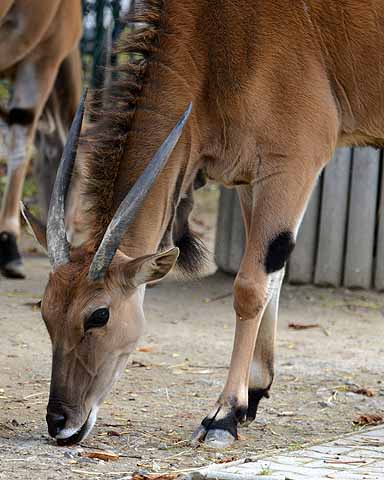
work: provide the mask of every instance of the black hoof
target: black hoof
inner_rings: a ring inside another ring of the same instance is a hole
[[[25,277],[24,269],[22,260],[17,246],[16,237],[14,234],[6,232],[0,232],[0,272],[6,277],[16,279],[24,279]]]
[[[255,420],[259,404],[262,398],[269,398],[269,389],[249,389],[248,394],[248,408],[246,418],[246,422],[244,422],[245,427]]]
[[[218,449],[222,449],[231,446],[236,439],[230,432],[222,429],[209,429],[208,432],[206,428],[201,424],[194,433],[192,437],[192,445],[197,446],[199,443],[204,442],[205,446],[212,448]]]
[[[198,428],[194,433],[192,437],[192,444],[196,445],[202,442],[207,446],[214,448],[225,448],[231,445],[234,441],[238,439],[238,424],[243,422],[245,419],[246,410],[241,407],[233,407],[224,414],[223,410],[219,407],[214,417],[206,417]]]

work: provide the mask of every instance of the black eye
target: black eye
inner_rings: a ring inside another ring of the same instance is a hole
[[[85,323],[85,330],[87,330],[91,328],[99,328],[105,326],[109,319],[109,310],[106,308],[100,308],[93,312],[88,318]]]

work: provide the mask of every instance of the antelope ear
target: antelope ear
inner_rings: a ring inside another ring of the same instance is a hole
[[[127,264],[127,268],[125,270],[125,279],[130,286],[134,287],[138,287],[139,285],[151,283],[159,281],[167,275],[173,268],[177,260],[179,253],[179,249],[176,247],[158,254],[148,255],[134,259]]]
[[[46,226],[32,214],[29,210],[24,204],[23,202],[20,202],[20,208],[23,216],[27,224],[33,235],[39,244],[46,250],[47,250],[46,230]]]

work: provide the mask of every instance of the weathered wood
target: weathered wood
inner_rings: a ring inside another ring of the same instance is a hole
[[[240,204],[236,190],[221,188],[219,211],[217,229],[215,255],[217,264],[220,269],[226,272],[236,274],[239,268],[244,251],[245,239],[245,232],[242,217]]]
[[[382,169],[381,182],[381,196],[379,205],[378,216],[378,229],[376,243],[377,247],[376,256],[376,261],[375,280],[374,285],[377,290],[384,290],[384,169]],[[383,158],[381,158],[381,162],[383,163]]]
[[[339,286],[342,282],[344,263],[345,241],[345,237],[347,222],[349,185],[350,185],[351,149],[347,148],[338,149],[334,157],[325,170],[323,176],[323,185],[318,244],[315,273],[315,284],[320,285]]]
[[[228,262],[228,271],[232,273],[236,273],[238,271],[243,257],[245,245],[245,230],[243,221],[241,208],[239,199],[236,191],[234,191],[232,221],[232,231]]]
[[[218,267],[224,271],[228,271],[228,259],[231,246],[233,207],[234,200],[236,196],[236,192],[232,190],[228,190],[223,187],[220,187],[220,191],[219,210],[217,226],[215,252],[215,259]]]
[[[374,287],[384,291],[384,187],[381,194],[379,216],[377,220],[377,208],[380,162],[380,152],[372,149],[356,148],[351,159],[351,149],[339,149],[334,158],[327,167],[312,195],[299,232],[296,247],[290,259],[288,271],[288,282],[300,284],[313,282],[318,285],[325,285],[370,288],[374,276]],[[216,257],[219,268],[230,273],[237,273],[244,252],[245,236],[240,206],[235,190],[227,190],[222,188],[216,243]],[[376,258],[374,260],[375,238],[378,219]],[[384,171],[382,181],[384,186]]]
[[[321,179],[319,179],[307,207],[298,235],[295,249],[292,254],[289,262],[288,271],[288,281],[291,283],[300,284],[311,283],[313,279],[314,266],[316,253],[317,233],[317,229],[321,192]]]
[[[350,196],[350,202],[347,235],[347,243],[344,282],[344,286],[355,288],[370,288],[372,282],[373,266],[373,257],[376,217],[377,198],[378,192],[379,160],[380,152],[371,148],[355,148],[353,153],[352,176]]]

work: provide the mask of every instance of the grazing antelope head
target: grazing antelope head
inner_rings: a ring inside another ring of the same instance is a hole
[[[79,442],[88,435],[95,423],[99,406],[126,365],[127,360],[142,332],[144,323],[143,302],[145,284],[161,280],[174,266],[179,252],[176,247],[164,252],[132,259],[118,250],[120,242],[145,197],[176,145],[191,111],[191,105],[150,162],[142,175],[118,208],[98,248],[84,247],[73,248],[68,244],[64,223],[64,205],[75,157],[84,109],[84,97],[73,123],[58,172],[52,196],[46,229],[24,206],[24,215],[39,242],[47,249],[52,268],[42,301],[42,314],[52,342],[52,372],[49,403],[47,409],[48,432],[61,444],[69,444]]]

